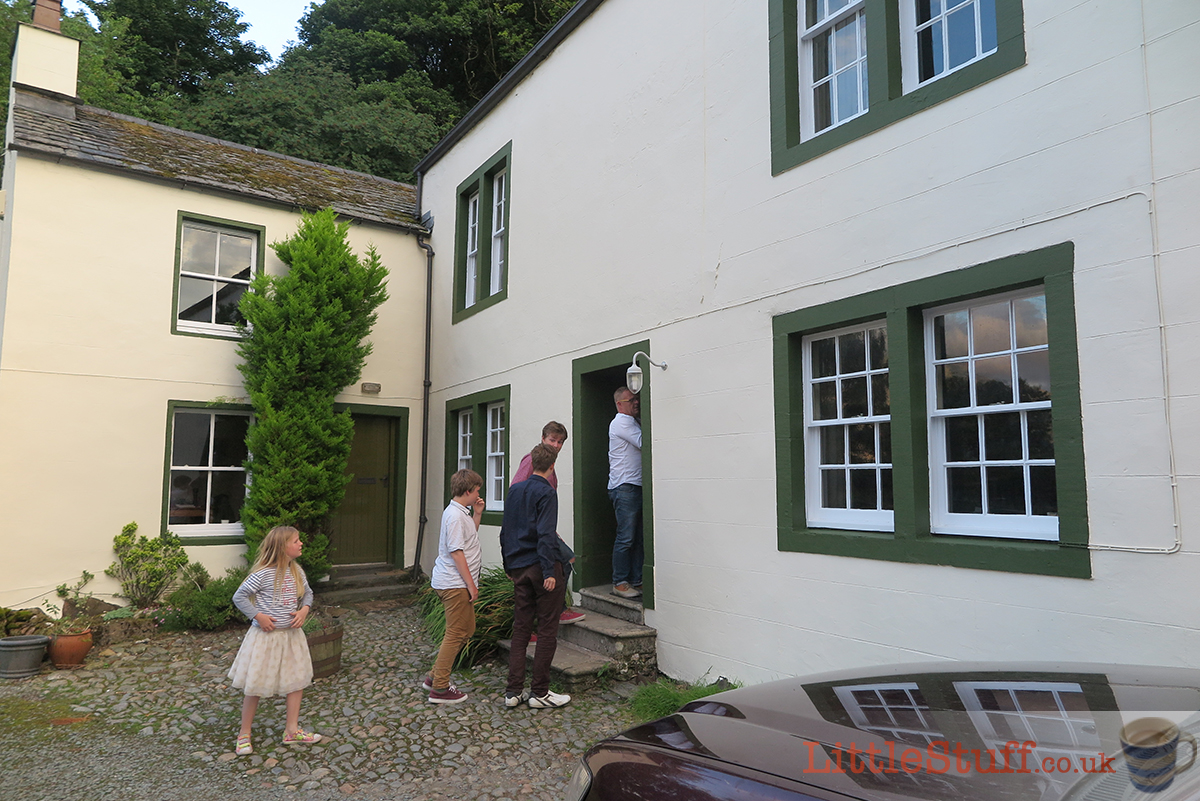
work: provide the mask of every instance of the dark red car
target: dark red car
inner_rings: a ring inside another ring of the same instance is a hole
[[[1173,801],[1200,799],[1200,766],[1182,769],[1191,758],[1189,737],[1200,732],[1200,670],[1077,664],[985,664],[943,663],[897,666],[779,681],[723,692],[684,706],[677,714],[641,725],[600,743],[586,753],[568,789],[567,801],[796,801],[800,799],[996,799],[1006,801],[1123,801],[1149,795],[1132,786],[1118,736],[1123,726],[1141,717],[1163,718],[1176,724],[1181,732],[1175,778],[1152,798]]]

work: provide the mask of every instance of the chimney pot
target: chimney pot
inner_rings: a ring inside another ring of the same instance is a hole
[[[62,0],[33,0],[33,11],[32,24],[37,27],[57,33],[61,33]]]

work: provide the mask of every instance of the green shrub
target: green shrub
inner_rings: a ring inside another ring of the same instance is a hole
[[[498,640],[512,637],[514,602],[514,585],[500,566],[491,566],[482,570],[479,583],[479,596],[475,602],[476,630],[473,636],[462,648],[455,663],[456,668],[468,667],[496,652]],[[426,582],[418,592],[418,599],[423,615],[424,625],[431,639],[436,643],[442,640],[445,630],[444,608],[435,590]]]
[[[181,569],[189,562],[178,537],[169,532],[152,539],[136,535],[138,527],[136,522],[132,522],[123,527],[122,532],[114,538],[113,548],[117,555],[117,561],[105,570],[106,575],[117,579],[121,586],[120,596],[127,598],[135,607],[144,608],[154,605],[174,582]]]
[[[240,618],[241,614],[233,604],[232,598],[234,593],[248,574],[248,568],[229,568],[223,578],[211,579],[206,570],[195,570],[189,565],[189,579],[167,598],[168,608],[161,625],[168,630],[182,630],[189,629],[214,630]]]
[[[661,676],[657,682],[641,686],[632,696],[631,705],[639,720],[647,721],[670,715],[689,702],[730,689],[741,686],[740,682],[730,682],[722,678],[712,684],[689,684],[674,681]]]

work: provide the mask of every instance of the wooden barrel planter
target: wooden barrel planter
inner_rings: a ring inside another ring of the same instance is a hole
[[[314,678],[324,678],[335,674],[340,671],[344,628],[340,623],[332,623],[307,635],[307,639],[314,670]]]

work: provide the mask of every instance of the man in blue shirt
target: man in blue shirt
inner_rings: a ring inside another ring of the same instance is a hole
[[[557,530],[558,498],[548,478],[553,473],[557,452],[540,443],[530,453],[533,473],[530,478],[511,487],[505,505],[500,540],[505,571],[514,583],[514,622],[505,705],[512,708],[526,701],[532,708],[557,708],[569,703],[570,695],[554,693],[549,690],[550,669],[557,644],[557,631],[566,589],[563,567],[559,559]],[[532,632],[535,614],[539,623],[530,691],[525,691],[526,653]]]

